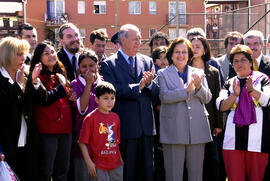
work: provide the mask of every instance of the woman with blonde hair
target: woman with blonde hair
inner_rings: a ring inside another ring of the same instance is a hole
[[[3,148],[3,152],[5,155],[5,159],[17,175],[21,181],[34,181],[38,180],[38,149],[39,137],[35,122],[34,123],[32,109],[34,102],[42,99],[46,99],[46,92],[40,84],[38,78],[41,68],[40,64],[36,65],[28,79],[24,66],[24,62],[29,49],[29,45],[27,41],[11,37],[6,37],[1,40],[0,45],[0,113],[1,117],[0,122],[0,144]]]

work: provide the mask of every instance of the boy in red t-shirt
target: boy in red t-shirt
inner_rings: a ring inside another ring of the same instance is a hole
[[[98,104],[98,108],[93,111],[86,116],[84,120],[79,139],[79,145],[81,150],[88,169],[88,174],[92,177],[96,178],[97,181],[102,180],[108,181],[112,180],[123,181],[123,164],[120,153],[119,149],[120,137],[120,118],[116,113],[110,112],[113,107],[115,103],[115,97],[116,91],[112,84],[104,81],[96,86],[95,91],[95,100]]]

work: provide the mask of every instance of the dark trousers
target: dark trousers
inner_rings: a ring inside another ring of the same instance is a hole
[[[38,179],[38,149],[34,150],[30,149],[28,149],[25,147],[18,147],[16,153],[16,157],[14,158],[10,158],[6,157],[6,160],[9,165],[11,168],[15,173],[20,180],[21,181],[37,181]]]
[[[67,179],[67,174],[69,169],[70,159],[71,145],[72,139],[71,134],[42,134],[41,137],[41,149],[40,156],[41,154],[40,161],[41,161],[40,168],[40,181],[51,181],[51,178],[53,178],[53,181],[66,181]]]
[[[124,163],[124,181],[153,181],[153,136],[149,136],[143,135],[139,138],[135,139],[122,139],[120,145],[120,150]]]
[[[224,181],[226,180],[226,176],[225,167],[222,154],[222,144],[219,142],[222,141],[220,137],[213,137],[213,142],[210,142],[206,144],[205,149],[204,165],[203,172],[203,180],[206,181]]]

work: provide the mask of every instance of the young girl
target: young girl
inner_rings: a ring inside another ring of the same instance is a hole
[[[73,103],[76,108],[75,119],[75,125],[73,131],[73,138],[72,155],[74,166],[74,181],[89,181],[89,179],[87,167],[83,159],[78,143],[78,141],[84,117],[89,113],[94,110],[97,106],[95,99],[95,87],[97,83],[101,81],[101,77],[98,73],[98,67],[97,63],[98,59],[96,54],[91,50],[87,50],[82,53],[79,57],[78,62],[80,74],[78,78],[74,80],[71,84],[72,87],[77,96],[77,101]]]
[[[57,180],[66,180],[69,167],[71,145],[72,141],[71,130],[72,132],[72,125],[71,108],[69,102],[69,93],[67,85],[66,73],[64,67],[57,57],[56,51],[51,43],[47,41],[44,41],[36,46],[31,63],[30,71],[32,71],[36,65],[41,62],[42,64],[42,69],[39,77],[42,83],[45,87],[48,93],[48,96],[45,102],[35,107],[34,113],[36,122],[39,130],[41,141],[40,162],[40,180],[45,181]]]

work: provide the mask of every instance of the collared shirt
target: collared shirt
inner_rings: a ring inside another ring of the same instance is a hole
[[[21,119],[21,126],[18,142],[17,146],[20,147],[24,147],[26,145],[27,131],[27,125],[25,120],[24,117],[23,113],[22,112]],[[6,69],[3,66],[1,69],[0,67],[0,71],[2,75],[6,78],[8,78],[8,80],[10,84],[14,84],[15,83],[11,77],[10,76]],[[18,78],[18,71],[16,74],[16,81],[22,90],[22,87],[23,89],[22,84],[21,86],[19,82],[17,82]]]
[[[256,58],[256,61],[259,69],[260,63],[263,55],[262,52],[258,58]]]
[[[120,48],[119,50],[128,64],[130,64],[129,59],[127,58],[131,57],[129,56],[123,52],[124,51]],[[134,61],[133,62],[133,69],[135,66],[135,61]],[[134,59],[135,60],[136,56],[131,56],[133,57],[133,61]]]
[[[69,60],[72,66],[72,59],[74,55],[76,57],[76,71],[78,68],[78,61],[79,53],[75,53],[75,55],[72,54],[68,52],[65,48],[63,48],[66,53],[68,56]]]
[[[179,72],[177,68],[175,67],[177,66],[174,66],[179,76],[180,77],[181,77],[185,84],[186,82],[187,84],[187,76],[188,70],[187,66],[188,68],[187,64],[186,66],[183,73]]]

